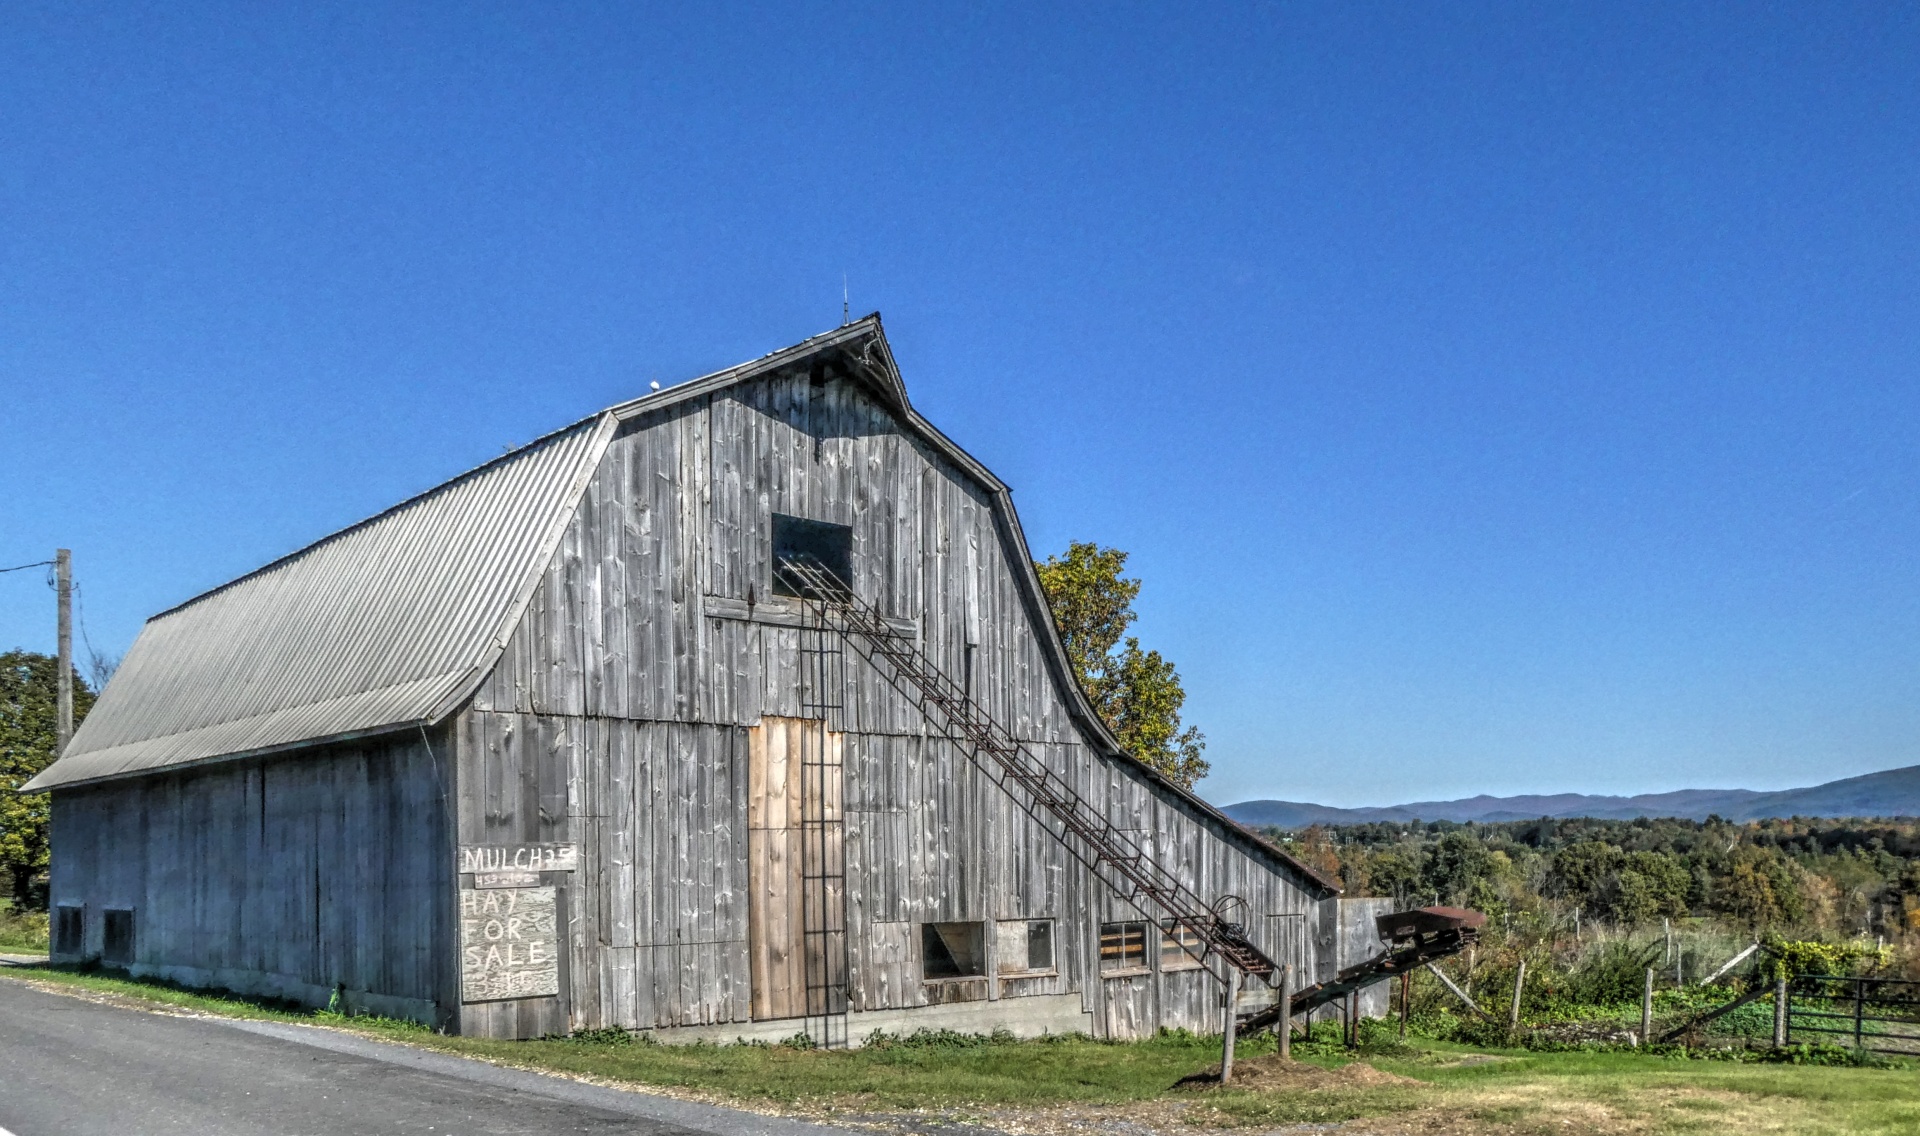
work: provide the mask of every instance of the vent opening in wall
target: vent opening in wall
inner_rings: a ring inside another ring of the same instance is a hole
[[[984,924],[976,922],[944,922],[922,924],[923,978],[930,980],[981,976],[985,974]]]
[[[134,961],[135,943],[134,911],[125,909],[111,909],[104,911],[102,961],[106,963],[128,965]]]
[[[852,579],[851,564],[852,530],[850,526],[811,520],[775,513],[773,517],[773,562],[772,590],[777,595],[797,597],[802,595],[801,585],[781,570],[782,560],[793,560],[823,569],[850,586]]]
[[[51,948],[54,954],[71,956],[81,954],[84,948],[84,909],[79,906],[64,906],[57,906],[54,913]]]

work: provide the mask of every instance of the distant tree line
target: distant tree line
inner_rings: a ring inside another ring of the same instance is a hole
[[[1407,904],[1461,904],[1491,913],[1551,913],[1632,928],[1675,918],[1714,918],[1753,930],[1792,929],[1833,934],[1920,935],[1920,824],[1910,820],[1771,820],[1739,823],[1715,819],[1555,820],[1495,823],[1377,823],[1267,831],[1317,870],[1339,879],[1351,894],[1389,895]]]

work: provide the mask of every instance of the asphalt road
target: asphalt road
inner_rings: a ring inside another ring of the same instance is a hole
[[[581,1133],[665,1136],[712,1133],[746,1136],[826,1136],[839,1130],[542,1076],[307,1026],[172,1016],[125,1009],[46,992],[0,977],[0,1136],[144,1136],[149,1133],[194,1133],[198,1136],[347,1136],[351,1134],[435,1134],[461,1136]]]

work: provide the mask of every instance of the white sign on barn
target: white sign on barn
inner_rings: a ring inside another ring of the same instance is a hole
[[[461,890],[462,1002],[468,1003],[554,995],[559,992],[556,890],[553,886],[526,888],[465,889]]]

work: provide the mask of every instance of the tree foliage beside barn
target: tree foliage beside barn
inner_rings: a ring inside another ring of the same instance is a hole
[[[0,655],[0,868],[16,909],[37,903],[35,881],[48,866],[49,840],[49,797],[45,794],[21,795],[16,790],[54,760],[57,734],[57,660],[51,656],[15,650]],[[74,677],[74,711],[76,728],[93,702],[93,694],[76,673]]]
[[[1137,616],[1132,607],[1142,582],[1123,575],[1128,553],[1089,542],[1073,542],[1063,555],[1051,556],[1035,565],[1076,678],[1100,717],[1129,753],[1189,790],[1208,773],[1202,733],[1181,721],[1186,694],[1174,664],[1156,651],[1143,649],[1137,637],[1126,635]]]

